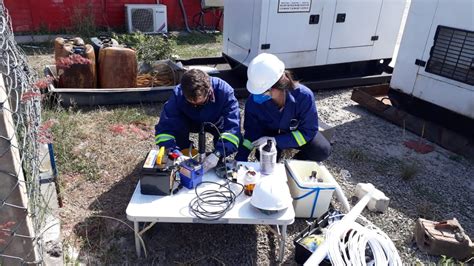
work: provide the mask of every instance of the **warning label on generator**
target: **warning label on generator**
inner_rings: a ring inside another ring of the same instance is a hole
[[[310,12],[311,6],[311,0],[279,0],[278,11],[280,13],[289,13],[306,12]]]

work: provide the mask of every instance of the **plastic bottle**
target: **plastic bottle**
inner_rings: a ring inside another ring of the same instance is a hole
[[[252,169],[254,168],[250,168],[246,173],[244,179],[244,194],[248,196],[252,196],[255,186],[257,177],[257,172]]]
[[[260,159],[261,173],[267,175],[272,173],[275,167],[276,163],[277,155],[277,151],[275,145],[275,143],[271,140],[267,140],[267,143],[259,147],[260,157]]]

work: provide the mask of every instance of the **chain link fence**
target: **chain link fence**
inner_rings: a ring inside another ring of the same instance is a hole
[[[44,200],[41,195],[40,186],[40,148],[42,135],[41,130],[41,93],[36,83],[37,75],[28,64],[26,55],[15,42],[11,24],[11,20],[2,0],[0,0],[0,117],[0,265],[37,264],[42,264],[42,244],[41,237],[44,226],[45,208]]]

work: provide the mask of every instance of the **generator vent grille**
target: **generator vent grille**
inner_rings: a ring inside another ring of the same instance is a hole
[[[438,26],[434,39],[434,44],[430,52],[430,57],[427,64],[426,71],[427,72],[465,83],[470,85],[474,85],[474,32],[465,30],[442,26]]]

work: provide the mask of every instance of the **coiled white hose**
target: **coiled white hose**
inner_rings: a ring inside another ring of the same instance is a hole
[[[362,217],[358,218],[364,220],[367,225],[364,226],[357,222],[351,222],[344,230],[341,235],[338,231],[340,231],[341,221],[337,221],[330,225],[326,234],[325,240],[328,245],[328,253],[330,260],[333,265],[367,265],[366,260],[366,246],[368,245],[372,252],[374,265],[393,265],[395,266],[402,265],[401,259],[395,246],[389,237],[377,227]]]
[[[303,265],[307,266],[318,265],[328,254],[333,265],[367,265],[365,258],[365,254],[367,243],[371,249],[374,257],[375,265],[392,265],[397,266],[402,264],[399,254],[390,238],[378,228],[360,215],[363,210],[370,200],[376,188],[373,188],[353,207],[351,211],[344,216],[340,221],[335,222],[329,226],[325,236],[325,240]],[[357,218],[362,219],[367,225],[363,226],[355,221]]]

